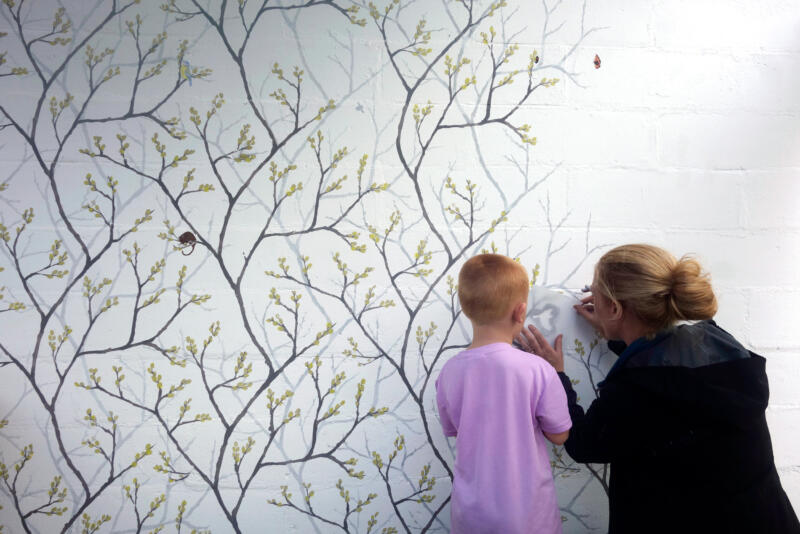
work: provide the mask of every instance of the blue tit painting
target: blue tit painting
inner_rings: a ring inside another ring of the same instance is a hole
[[[192,73],[191,66],[189,62],[185,60],[182,60],[180,68],[180,78],[183,80],[188,80],[190,87],[192,84],[192,80],[193,78]]]

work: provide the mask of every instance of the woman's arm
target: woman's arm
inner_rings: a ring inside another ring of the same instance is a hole
[[[565,390],[567,397],[569,413],[573,424],[568,438],[564,444],[566,451],[575,461],[583,463],[606,463],[612,460],[616,448],[615,443],[620,439],[613,430],[608,419],[607,398],[598,398],[594,400],[586,412],[577,402],[577,395],[572,386],[570,378],[563,372],[559,372],[558,375]]]
[[[561,346],[562,336],[557,336],[552,347],[534,325],[528,325],[517,338],[518,344],[525,350],[543,358],[555,368],[567,397],[568,409],[572,424],[568,437],[564,443],[565,449],[574,460],[583,463],[606,463],[625,446],[625,441],[631,437],[632,429],[625,429],[625,435],[621,434],[615,421],[619,410],[624,410],[625,406],[617,406],[616,410],[610,407],[615,404],[616,388],[612,385],[603,388],[603,392],[590,406],[587,412],[577,403],[577,395],[568,376],[564,372],[563,352]]]

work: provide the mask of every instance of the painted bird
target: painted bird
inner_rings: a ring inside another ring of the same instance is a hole
[[[181,79],[188,81],[190,86],[192,85],[192,81],[193,77],[192,75],[191,66],[189,62],[185,60],[183,60],[180,67],[180,75]]]

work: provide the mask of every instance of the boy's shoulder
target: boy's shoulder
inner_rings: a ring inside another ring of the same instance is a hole
[[[489,345],[461,351],[444,364],[442,371],[449,368],[468,367],[472,363],[481,363],[504,368],[510,367],[522,370],[538,370],[545,369],[549,364],[540,357],[521,350],[508,343],[495,343]]]
[[[539,371],[545,371],[552,366],[541,357],[520,349],[512,345],[509,345],[509,349],[505,353],[509,360],[512,364],[518,366]]]

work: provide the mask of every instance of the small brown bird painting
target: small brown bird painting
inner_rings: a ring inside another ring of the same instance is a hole
[[[194,235],[190,231],[186,231],[179,236],[178,240],[180,244],[181,252],[183,255],[188,256],[193,252],[196,245],[196,239]]]

